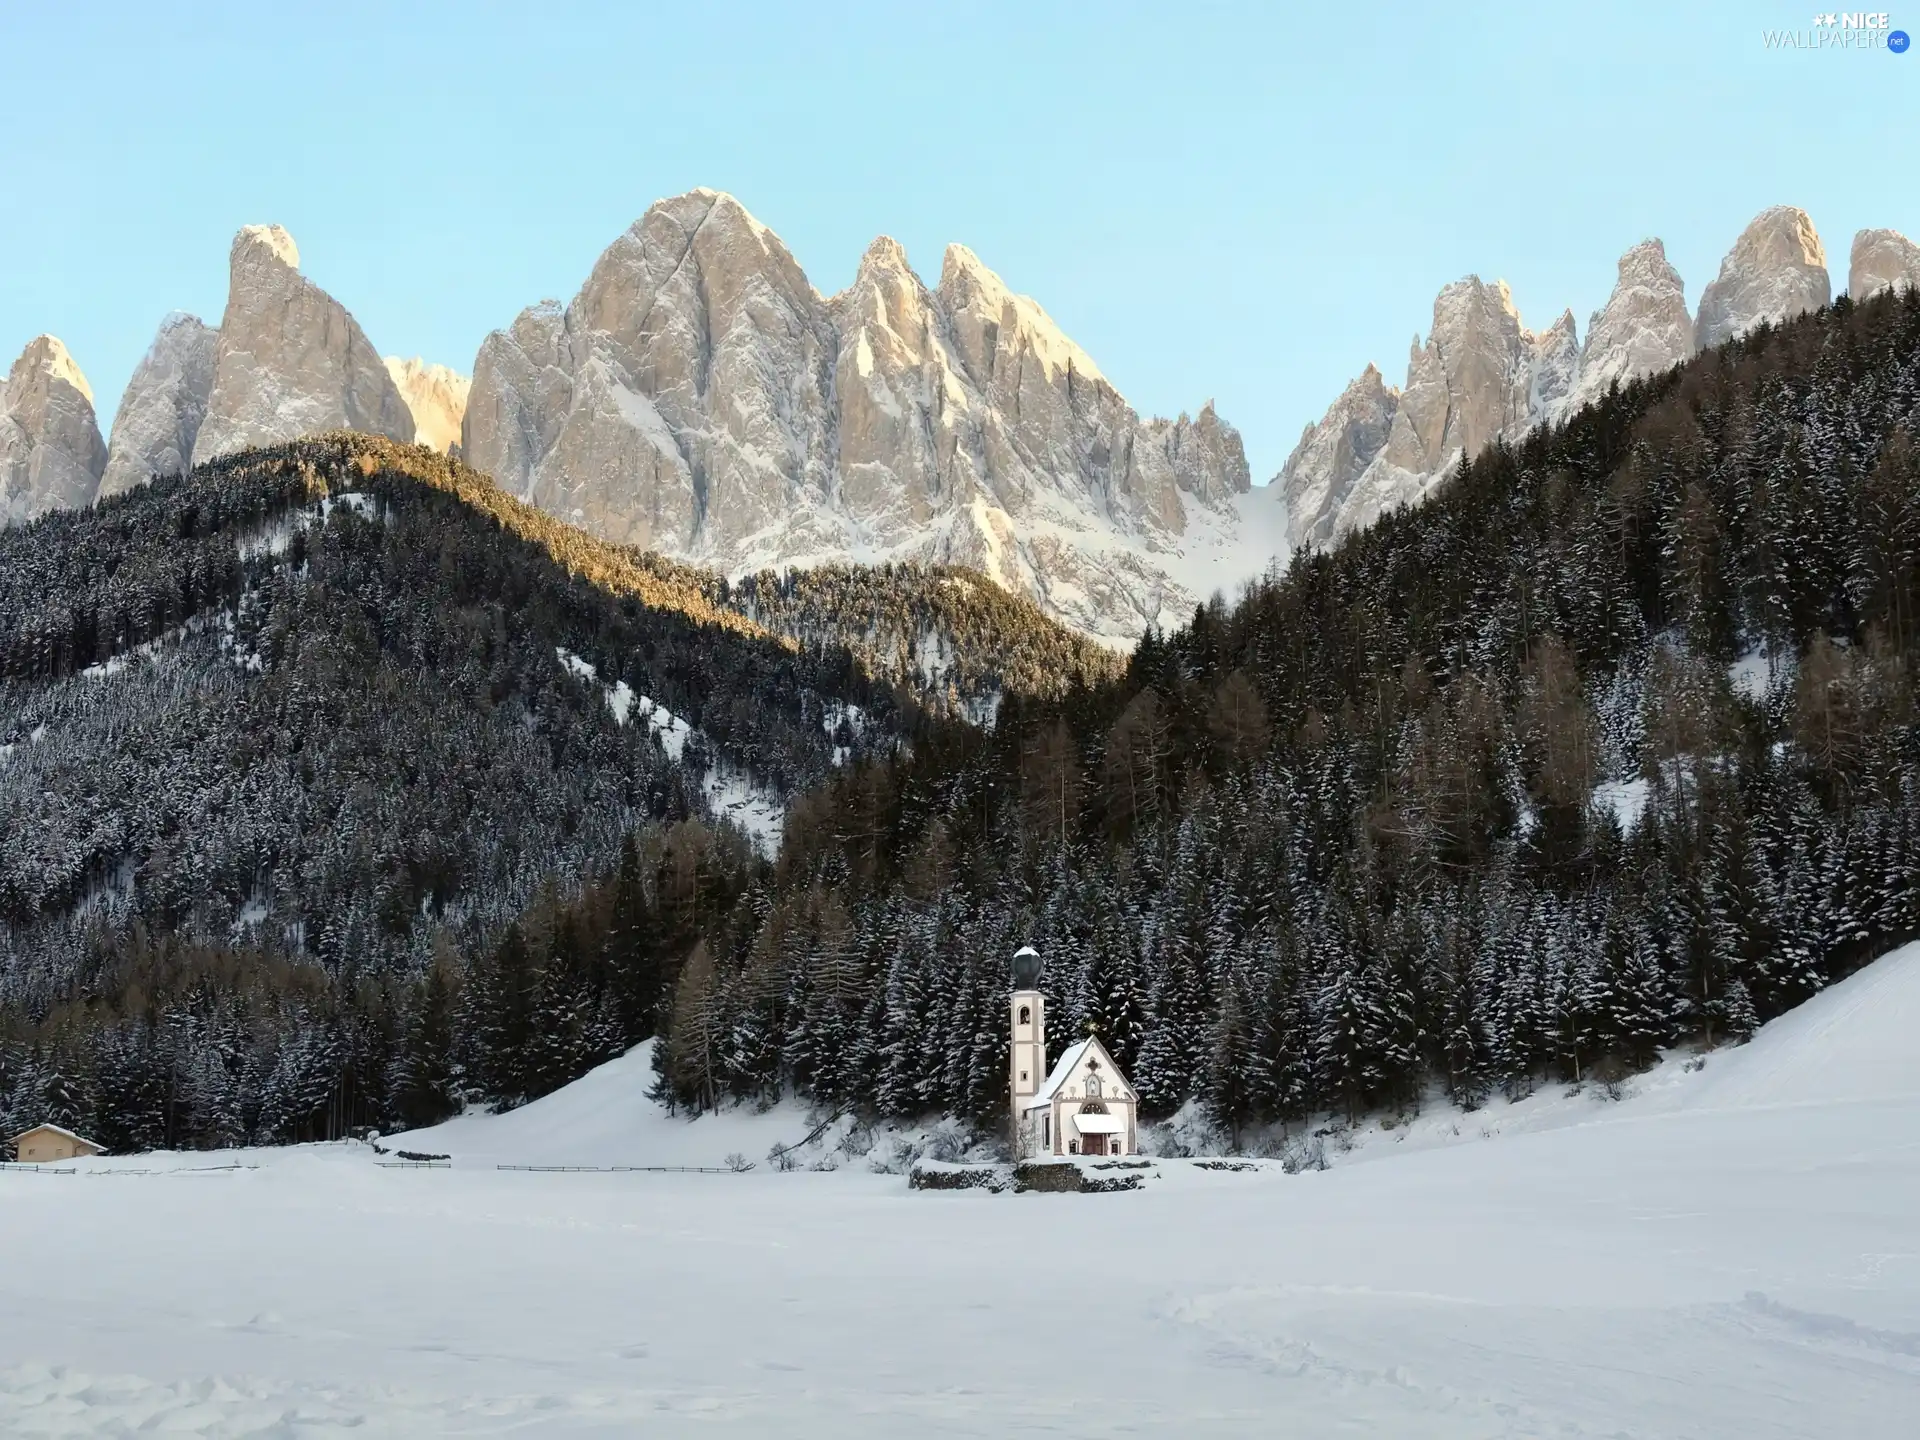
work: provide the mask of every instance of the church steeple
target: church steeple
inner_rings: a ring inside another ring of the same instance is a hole
[[[1031,946],[1024,946],[1012,957],[1013,988],[1010,998],[1011,1051],[1010,1060],[1010,1085],[1013,1131],[1016,1137],[1020,1135],[1027,1102],[1036,1094],[1045,1077],[1046,1052],[1044,1000],[1039,988],[1043,960]]]

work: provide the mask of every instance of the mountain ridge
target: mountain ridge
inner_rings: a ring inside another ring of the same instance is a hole
[[[1615,384],[1668,368],[1763,324],[1775,324],[1827,304],[1832,296],[1823,245],[1807,212],[1785,205],[1766,208],[1745,226],[1702,295],[1697,317],[1687,309],[1683,284],[1658,239],[1643,240],[1620,256],[1616,284],[1605,305],[1591,317],[1586,345],[1578,345],[1570,311],[1538,336],[1524,328],[1502,281],[1488,287],[1474,274],[1441,288],[1425,343],[1416,333],[1404,387],[1388,387],[1371,364],[1303,435],[1269,488],[1286,504],[1293,543],[1314,547],[1372,523],[1394,507],[1422,502],[1441,479],[1496,438],[1511,441],[1571,414]],[[1848,292],[1859,301],[1887,288],[1920,286],[1920,249],[1893,230],[1860,230],[1853,241]],[[1356,385],[1370,398],[1359,405]]]
[[[1293,544],[1315,546],[1423,497],[1465,456],[1568,414],[1615,383],[1683,360],[1700,343],[1822,303],[1830,290],[1819,235],[1804,212],[1776,205],[1745,227],[1694,314],[1658,239],[1630,247],[1583,344],[1570,311],[1537,332],[1525,326],[1504,285],[1470,276],[1441,288],[1426,337],[1415,334],[1401,387],[1369,366],[1300,441],[1267,491],[1252,489],[1239,433],[1208,404],[1171,420],[1140,416],[1036,301],[1016,293],[964,244],[949,244],[931,287],[888,235],[874,239],[844,289],[823,296],[773,232],[728,194],[702,189],[656,202],[599,256],[572,302],[539,301],[483,341],[470,378],[420,359],[381,358],[345,307],[300,274],[298,245],[278,226],[246,226],[233,241],[227,309],[218,328],[170,314],[122,397],[105,453],[77,365],[28,346],[0,411],[2,521],[87,502],[236,445],[293,438],[339,425],[453,449],[547,511],[609,537],[741,578],[766,569],[891,562],[967,566],[1110,646],[1182,623],[1199,602],[1285,564]],[[1920,249],[1893,231],[1863,230],[1853,238],[1849,293],[1920,283]]]
[[[888,236],[871,242],[847,288],[822,296],[769,228],[726,193],[699,190],[658,202],[601,254],[572,302],[540,301],[482,343],[463,429],[463,454],[515,492],[592,530],[736,574],[787,564],[904,559],[969,565],[1087,632],[1123,638],[1182,617],[1205,592],[1188,589],[1168,562],[1191,527],[1240,531],[1235,502],[1251,484],[1238,434],[1207,405],[1191,418],[1143,420],[1036,302],[1015,293],[962,244],[946,248],[938,284],[929,289]]]

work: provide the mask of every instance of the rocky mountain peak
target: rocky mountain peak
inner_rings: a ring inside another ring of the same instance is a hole
[[[1733,339],[1763,322],[1776,322],[1827,304],[1832,296],[1824,249],[1808,213],[1791,206],[1775,206],[1763,211],[1748,224],[1723,262],[1718,277],[1703,290],[1695,328],[1696,345],[1703,350]]]
[[[1586,345],[1580,360],[1578,377],[1567,404],[1575,408],[1603,395],[1613,383],[1664,370],[1689,358],[1694,350],[1694,323],[1686,305],[1683,282],[1666,257],[1663,243],[1654,237],[1629,248],[1618,261],[1616,284],[1605,306],[1591,317]]]
[[[1473,275],[1445,286],[1435,300],[1429,343],[1438,358],[1444,388],[1433,392],[1436,419],[1444,405],[1444,417],[1435,436],[1424,448],[1427,470],[1442,466],[1456,453],[1475,454],[1523,414],[1529,387],[1523,363],[1531,344],[1505,281],[1485,283]],[[1407,399],[1414,399],[1410,382]]]
[[[1432,327],[1424,343],[1417,332],[1411,343],[1406,384],[1395,392],[1371,364],[1342,393],[1319,423],[1309,426],[1275,481],[1288,509],[1290,532],[1296,544],[1323,545],[1424,494],[1461,459],[1558,413],[1577,381],[1581,352],[1576,323],[1570,309],[1539,333],[1526,329],[1505,281],[1486,282],[1473,274],[1443,286],[1433,303]]]
[[[1527,388],[1524,400],[1524,414],[1528,423],[1557,414],[1576,381],[1581,354],[1576,321],[1569,307],[1544,331],[1527,335],[1528,353],[1525,358]]]
[[[1148,434],[1163,434],[1162,447],[1172,467],[1179,490],[1218,507],[1251,489],[1251,476],[1240,432],[1219,416],[1211,397],[1191,419],[1184,413],[1169,426],[1164,420],[1147,421]]]
[[[42,334],[28,343],[0,386],[0,525],[24,522],[52,510],[82,506],[93,502],[107,458],[94,413],[91,387],[64,344],[55,336]]]
[[[78,392],[91,406],[94,397],[91,386],[65,344],[57,337],[50,334],[41,334],[29,342],[16,362],[14,371],[25,371],[39,381],[67,386]],[[14,379],[10,371],[9,384]]]
[[[860,262],[852,285],[826,303],[843,334],[842,350],[846,349],[845,336],[863,325],[876,324],[919,349],[932,322],[932,298],[910,265],[904,247],[884,234],[870,243]]]
[[[856,273],[856,284],[862,276],[896,276],[912,273],[904,247],[892,237],[884,234],[873,239],[863,254]]]
[[[98,494],[103,498],[135,488],[156,475],[178,474],[188,469],[211,393],[218,346],[218,332],[193,315],[175,311],[164,318],[154,340],[124,390],[112,427],[107,461]]]
[[[1015,293],[965,245],[950,244],[944,254],[938,298],[951,323],[954,341],[972,382],[1008,397],[1010,387],[1032,382],[1049,386],[1073,382],[1112,389],[1090,356],[1073,343],[1035,300]],[[1029,360],[1036,372],[1027,374]]]
[[[1387,384],[1377,367],[1369,363],[1359,377],[1350,382],[1319,422],[1307,425],[1272,486],[1286,507],[1295,545],[1321,545],[1331,541],[1340,506],[1387,442],[1400,400],[1400,392]],[[1413,353],[1417,358],[1420,347],[1416,336]]]
[[[280,225],[245,225],[236,235],[231,248],[231,263],[235,266],[256,260],[275,262],[298,271],[300,264],[298,248],[291,234]]]
[[[1783,206],[1764,211],[1746,227],[1703,296],[1698,318],[1688,312],[1684,287],[1658,238],[1641,241],[1619,257],[1616,284],[1605,306],[1591,316],[1584,346],[1569,310],[1540,333],[1525,329],[1506,284],[1467,276],[1442,288],[1434,303],[1431,331],[1412,340],[1405,386],[1392,393],[1371,367],[1347,387],[1319,423],[1308,426],[1276,480],[1288,507],[1290,531],[1298,543],[1325,544],[1401,505],[1417,502],[1465,455],[1559,418],[1599,397],[1613,384],[1682,364],[1700,346],[1718,344],[1764,321],[1778,321],[1828,302],[1830,288],[1821,241],[1805,211]],[[1872,231],[1855,238],[1855,287],[1866,293],[1889,284],[1920,283],[1920,250],[1891,231]]]
[[[1119,638],[1186,612],[1195,597],[1169,576],[1184,560],[1191,525],[1232,528],[1249,479],[1239,435],[1208,406],[1192,419],[1143,421],[1037,303],[1013,291],[963,245],[947,249],[939,286],[929,291],[892,238],[875,239],[846,291],[823,299],[777,236],[728,195],[700,190],[658,202],[604,251],[570,305],[533,307],[482,343],[464,424],[466,459],[549,511],[608,537],[738,572],[825,559],[918,559],[973,564],[1082,629]]]
[[[471,381],[444,365],[426,363],[421,357],[404,358],[388,356],[383,362],[413,417],[415,425],[414,441],[444,453],[452,452],[460,441]]]
[[[1920,247],[1899,232],[1889,229],[1865,229],[1856,233],[1851,246],[1848,293],[1855,302],[1866,300],[1883,289],[1898,287],[1920,288]]]
[[[413,439],[415,421],[381,358],[347,310],[297,270],[298,250],[291,236],[280,226],[245,226],[231,248],[229,293],[217,343],[212,386],[191,455],[194,464],[246,447],[277,443],[327,429],[347,428],[400,440]]]

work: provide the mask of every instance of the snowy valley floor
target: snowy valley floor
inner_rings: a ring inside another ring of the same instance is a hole
[[[1666,1066],[1619,1103],[1512,1106],[1497,1134],[1423,1121],[1414,1143],[1371,1145],[1325,1173],[1220,1173],[1173,1165],[1140,1193],[1090,1196],[911,1193],[899,1177],[858,1173],[564,1174],[497,1171],[496,1162],[708,1164],[797,1136],[795,1112],[679,1123],[645,1105],[631,1057],[520,1113],[460,1120],[401,1142],[454,1153],[453,1169],[378,1169],[364,1145],[88,1162],[71,1175],[0,1173],[0,1435],[432,1436],[445,1435],[949,1436],[1906,1437],[1920,1424],[1920,950],[1909,946],[1695,1070]]]

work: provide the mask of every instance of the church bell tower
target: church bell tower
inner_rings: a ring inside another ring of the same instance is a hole
[[[1024,946],[1012,957],[1013,989],[1010,998],[1011,1042],[1010,1079],[1013,1132],[1017,1145],[1025,1117],[1025,1105],[1037,1092],[1044,1078],[1046,1053],[1044,999],[1039,989],[1042,959],[1031,946]]]

